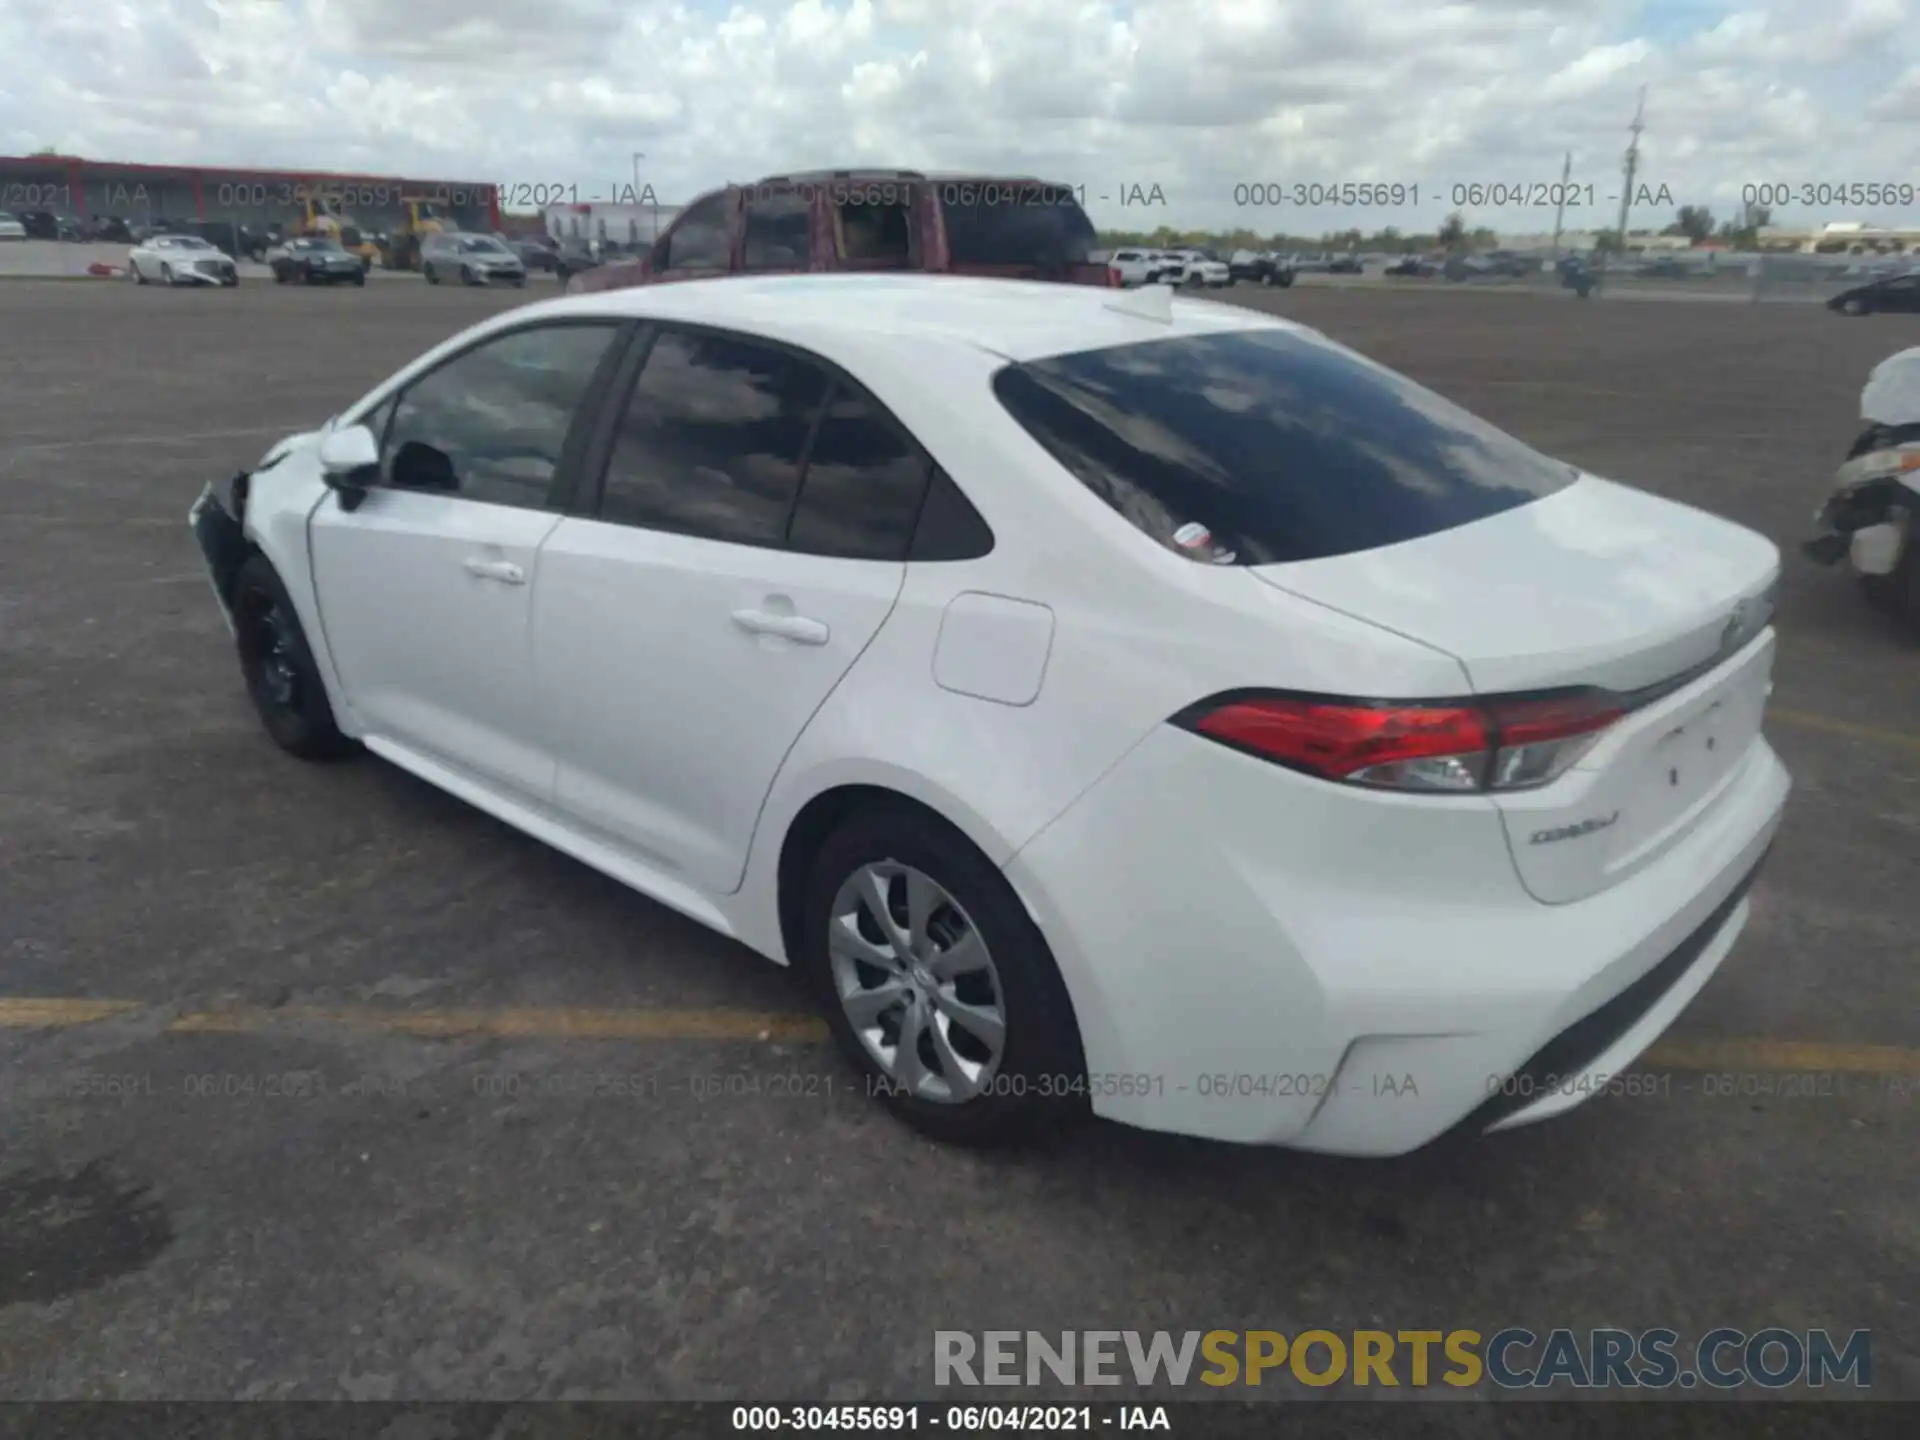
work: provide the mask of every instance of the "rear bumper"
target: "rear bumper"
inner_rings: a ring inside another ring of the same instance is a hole
[[[1465,1122],[1482,1129],[1546,1117],[1590,1097],[1659,1035],[1726,958],[1748,914],[1740,896],[1776,831],[1790,781],[1765,740],[1757,740],[1713,810],[1657,861],[1590,899],[1552,906],[1535,901],[1521,885],[1491,801],[1360,794],[1278,769],[1170,728],[1149,738],[1005,867],[1052,944],[1080,1023],[1095,1113],[1144,1128],[1355,1155],[1405,1154]]]

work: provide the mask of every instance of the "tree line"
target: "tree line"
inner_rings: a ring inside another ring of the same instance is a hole
[[[1365,252],[1393,254],[1421,254],[1436,251],[1479,251],[1497,248],[1500,239],[1492,228],[1470,225],[1464,215],[1456,210],[1433,232],[1406,231],[1390,226],[1368,233],[1357,227],[1313,235],[1257,231],[1243,227],[1220,231],[1175,228],[1163,225],[1151,231],[1101,230],[1098,241],[1108,249],[1131,247],[1159,249],[1202,248],[1215,250]],[[1680,205],[1674,221],[1659,230],[1629,229],[1628,241],[1655,235],[1664,237],[1685,236],[1697,244],[1716,237],[1733,250],[1758,249],[1758,231],[1770,222],[1770,211],[1762,206],[1745,207],[1739,216],[1717,222],[1707,206]],[[1618,231],[1609,229],[1595,232],[1595,249],[1616,251],[1623,248]]]

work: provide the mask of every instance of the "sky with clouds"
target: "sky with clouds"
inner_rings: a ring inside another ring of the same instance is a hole
[[[0,155],[51,147],[92,158],[395,173],[523,187],[565,184],[598,199],[636,171],[663,202],[782,170],[868,164],[1031,173],[1083,188],[1097,223],[1144,230],[1158,223],[1313,233],[1349,223],[1428,228],[1450,209],[1454,184],[1529,186],[1558,179],[1564,151],[1596,203],[1567,224],[1612,223],[1622,153],[1639,86],[1649,87],[1642,180],[1730,216],[1748,184],[1903,184],[1920,190],[1920,0],[1130,0],[354,0],[4,0],[0,15]],[[1367,210],[1246,203],[1246,186],[1353,182],[1419,185],[1419,203]],[[1920,205],[1861,207],[1776,205],[1774,221],[1861,219],[1920,223]],[[1551,228],[1552,211],[1470,209],[1470,222],[1510,231]],[[1634,222],[1671,219],[1665,205]]]

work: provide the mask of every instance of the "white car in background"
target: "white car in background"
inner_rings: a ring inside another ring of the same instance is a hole
[[[1556,461],[1313,330],[1253,311],[1137,291],[945,276],[850,274],[744,277],[628,288],[513,308],[458,334],[198,500],[190,515],[264,728],[296,757],[366,749],[803,975],[870,1092],[935,1136],[987,1140],[1077,1112],[1218,1139],[1375,1156],[1552,1116],[1609,1087],[1709,981],[1747,920],[1746,892],[1778,826],[1790,782],[1761,730],[1774,654],[1775,545],[1741,526]]]
[[[1162,261],[1159,272],[1159,282],[1188,287],[1224,288],[1234,283],[1229,266],[1202,251],[1194,250],[1168,251]]]
[[[0,241],[23,241],[28,238],[25,226],[16,216],[8,212],[0,211]]]
[[[1167,263],[1160,251],[1138,248],[1126,248],[1114,252],[1108,261],[1109,268],[1116,273],[1120,287],[1128,288],[1153,282]]]
[[[157,283],[171,286],[184,284],[232,288],[238,286],[239,278],[235,261],[208,241],[196,236],[160,235],[146,239],[128,253],[128,277],[138,284]]]

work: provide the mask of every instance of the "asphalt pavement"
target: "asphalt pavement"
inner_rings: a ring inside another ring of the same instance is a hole
[[[1233,293],[1316,325],[1573,462],[1753,525],[1787,549],[1771,738],[1795,776],[1790,810],[1741,944],[1644,1067],[1647,1094],[1601,1098],[1552,1123],[1378,1163],[1211,1145],[1094,1124],[1038,1149],[973,1154],[919,1140],[859,1093],[784,972],[374,759],[304,766],[274,750],[252,714],[184,516],[201,485],[254,462],[272,439],[333,414],[419,350],[528,295],[426,288],[193,291],[28,283],[0,286],[0,1356],[0,1399],[881,1399],[932,1395],[935,1330],[1635,1327],[1872,1330],[1874,1394],[1920,1398],[1920,885],[1920,650],[1840,575],[1792,553],[1857,427],[1857,392],[1871,363],[1920,339],[1920,318],[1841,319],[1811,306],[1582,305],[1560,296],[1487,298],[1331,289]],[[1435,1433],[1478,1434],[1465,1408]]]

